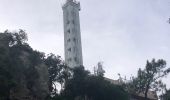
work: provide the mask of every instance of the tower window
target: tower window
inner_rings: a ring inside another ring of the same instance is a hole
[[[71,48],[70,48],[67,50],[71,52]]]
[[[76,38],[73,38],[74,43],[76,43]]]
[[[70,42],[71,40],[72,39],[68,39],[67,42]]]
[[[67,32],[70,33],[70,29],[69,28]]]

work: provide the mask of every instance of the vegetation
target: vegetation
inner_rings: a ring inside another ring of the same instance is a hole
[[[68,81],[65,85],[65,89],[61,92],[61,96],[62,96],[67,100],[74,100],[76,98],[78,100],[128,100],[128,95],[127,93],[122,87],[112,84],[104,79],[104,77],[100,76],[96,76],[90,75],[90,73],[88,71],[84,70],[84,67],[80,67],[73,69],[73,73],[74,73],[72,78],[68,80]]]
[[[61,58],[60,56],[56,56],[53,54],[49,54],[45,60],[45,64],[46,64],[48,68],[49,78],[49,89],[51,93],[51,95],[56,95],[57,91],[58,93],[55,83],[56,82],[60,83],[61,87],[62,90],[63,88],[63,87],[66,81],[70,76],[71,74],[69,70],[70,70],[64,63],[61,59]]]
[[[148,91],[152,90],[155,91],[159,91],[162,89],[166,89],[166,85],[162,83],[161,79],[166,76],[170,73],[170,68],[167,68],[166,61],[162,60],[163,59],[157,60],[153,59],[150,63],[148,60],[144,69],[139,69],[138,72],[137,77],[132,77],[132,80],[126,84],[120,86],[112,84],[103,77],[104,71],[100,62],[98,65],[98,70],[95,71],[96,74],[92,75],[89,71],[85,70],[83,66],[78,67],[73,69],[68,68],[60,56],[56,56],[53,54],[48,54],[46,57],[44,53],[32,49],[27,42],[27,34],[22,29],[17,32],[13,32],[5,31],[4,33],[0,33],[0,93],[0,100],[25,100],[24,98],[31,100],[48,100],[46,99],[53,100],[129,100],[128,92],[137,94],[141,93],[145,94],[145,98],[147,98]],[[164,100],[169,100],[169,91],[162,97],[167,98]],[[61,87],[61,90],[57,89],[56,83],[59,83]]]
[[[39,90],[41,90],[41,89],[37,89],[36,92],[33,88],[33,86],[36,86],[36,81],[38,81],[37,79],[40,77],[39,74],[38,70],[36,70],[36,66],[37,67],[41,64],[43,59],[44,59],[44,55],[41,53],[37,51],[33,51],[31,47],[26,43],[27,39],[27,35],[26,34],[23,30],[19,30],[19,32],[14,32],[12,33],[8,31],[3,32],[5,33],[0,33],[0,76],[0,96],[1,100],[6,100],[10,99],[11,96],[15,94],[15,91],[20,91],[19,88],[24,87],[25,87],[31,92],[28,92],[32,95],[38,93]]]
[[[161,96],[162,99],[165,100],[170,100],[170,90],[167,90],[166,93]]]
[[[167,62],[161,59],[156,61],[154,58],[150,63],[148,60],[144,70],[140,69],[138,71],[137,77],[133,77],[131,81],[128,85],[128,90],[130,90],[132,92],[139,94],[139,93],[143,93],[145,96],[145,100],[148,96],[148,91],[150,90],[155,91],[159,91],[166,88],[166,86],[161,80],[161,79],[169,74],[170,70],[170,68],[167,68],[166,63]]]
[[[5,31],[4,33],[0,33],[0,90],[0,100],[23,100],[27,99],[32,100],[47,100],[47,98],[50,100],[88,100],[128,100],[128,94],[121,86],[117,86],[112,84],[104,79],[103,75],[99,75],[97,76],[91,75],[88,71],[84,70],[84,67],[80,67],[73,69],[69,69],[64,63],[60,56],[56,56],[53,54],[48,54],[46,57],[44,53],[32,49],[27,42],[27,34],[22,29],[17,32],[13,32]],[[57,90],[56,82],[61,84],[61,90]]]

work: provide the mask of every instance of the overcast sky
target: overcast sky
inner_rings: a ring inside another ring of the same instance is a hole
[[[170,16],[170,0],[81,0],[81,9],[80,14],[81,30],[82,38],[83,56],[84,66],[89,70],[93,70],[93,67],[100,61],[104,61],[105,76],[114,79],[118,79],[118,72],[123,76],[127,76],[136,75],[137,70],[144,67],[147,59],[150,60],[153,58],[160,59],[165,59],[170,67],[170,24],[167,23],[167,21]],[[29,44],[35,49],[47,53],[53,53],[61,56],[64,60],[64,41],[62,11],[61,7],[65,0],[0,0],[0,30],[1,32],[7,29],[11,30],[24,29],[28,34],[29,40]],[[170,89],[170,74],[165,80],[165,81]]]

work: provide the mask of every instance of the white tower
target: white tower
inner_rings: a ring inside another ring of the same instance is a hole
[[[65,4],[64,4],[62,8],[63,8],[63,12],[64,26],[64,39],[65,55],[65,61],[67,65],[71,68],[78,67],[82,65],[83,65],[82,52],[81,39],[80,26],[79,15],[80,7],[80,3],[74,0],[67,0]]]

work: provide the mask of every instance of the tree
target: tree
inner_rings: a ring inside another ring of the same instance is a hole
[[[65,64],[63,60],[62,60],[60,56],[55,56],[54,54],[50,54],[46,56],[45,55],[44,53],[37,51],[33,50],[27,43],[27,35],[24,30],[20,30],[17,32],[9,32],[7,29],[4,33],[0,33],[0,99],[3,100],[8,100],[12,94],[14,98],[11,99],[18,99],[19,97],[14,95],[19,93],[24,94],[23,97],[27,96],[31,97],[35,97],[42,100],[47,96],[49,92],[50,89],[50,93],[54,95],[59,96],[59,94],[57,94],[57,90],[55,84],[57,82],[61,84],[61,88],[64,89],[64,85],[65,83],[71,75],[70,70]],[[22,93],[23,89],[25,91]]]
[[[9,99],[10,91],[14,86],[16,86],[19,80],[19,78],[17,76],[22,73],[20,69],[21,64],[21,62],[19,67],[19,64],[20,60],[19,59],[20,52],[17,50],[20,48],[24,48],[26,45],[25,40],[26,42],[27,38],[26,34],[23,30],[19,30],[19,32],[16,32],[12,33],[7,30],[3,33],[0,33],[0,89],[0,97],[4,99]],[[19,46],[22,44],[23,44],[23,46]]]
[[[170,70],[170,68],[167,68],[166,65],[166,61],[165,61],[161,59],[157,60],[157,62],[154,58],[150,63],[148,60],[144,70],[140,69],[138,71],[137,77],[133,77],[131,82],[129,86],[131,87],[129,88],[133,88],[133,91],[137,91],[137,93],[144,93],[145,97],[145,100],[148,96],[148,92],[149,90],[156,91],[160,91],[160,90],[165,88],[165,86],[162,82],[161,79],[169,74]]]
[[[170,100],[170,90],[167,90],[166,93],[161,96],[162,99],[165,100]]]
[[[105,80],[104,77],[100,76],[95,76],[90,74],[90,72],[85,70],[84,67],[78,67],[73,69],[73,74],[72,78],[67,81],[65,85],[65,89],[61,92],[61,95],[67,100],[101,100],[128,100],[128,95],[126,91],[120,86],[115,85],[110,83],[110,82]]]
[[[51,94],[56,95],[57,91],[56,84],[55,84],[56,82],[60,83],[61,87],[62,90],[63,88],[63,86],[67,79],[69,78],[70,74],[69,68],[68,68],[62,60],[60,56],[55,56],[55,55],[51,53],[52,54],[49,54],[45,60],[45,64],[46,64],[48,68],[49,78],[49,87]]]
[[[47,72],[45,71],[44,60],[44,53],[39,52],[34,50],[26,43],[27,39],[27,36],[25,32],[26,31],[20,30],[17,32],[9,32],[8,30],[3,33],[0,33],[0,99],[2,100],[17,99],[23,96],[34,97],[42,98],[48,94],[48,89],[45,85],[48,81],[48,76],[46,79]],[[17,92],[19,94],[21,94],[16,96]],[[43,71],[43,76],[42,74]]]

